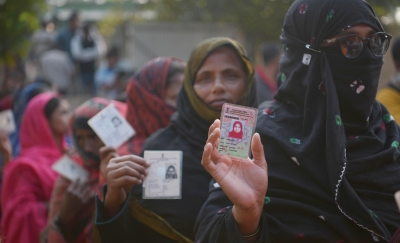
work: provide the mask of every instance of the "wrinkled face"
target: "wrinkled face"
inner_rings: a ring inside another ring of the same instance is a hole
[[[196,75],[194,86],[194,90],[201,100],[211,107],[217,110],[221,110],[224,103],[231,103],[235,104],[239,102],[243,94],[246,84],[246,74],[242,63],[237,54],[232,48],[223,46],[216,49],[209,54],[198,71]]]
[[[49,122],[49,124],[54,134],[61,135],[67,134],[69,130],[69,121],[71,116],[70,107],[70,106],[67,100],[63,99],[61,99],[60,103],[58,106],[51,115]]]
[[[176,100],[184,81],[184,73],[177,73],[171,77],[170,82],[168,86],[165,91],[165,97],[164,99],[167,104],[175,108],[176,106],[177,101]]]
[[[239,133],[241,132],[241,126],[239,124],[235,124],[234,127],[234,132]]]
[[[103,142],[101,140],[92,130],[86,129],[77,129],[73,132],[75,133],[76,145],[80,147],[85,153],[90,154],[96,157],[99,157],[99,151],[101,147],[105,146]]]

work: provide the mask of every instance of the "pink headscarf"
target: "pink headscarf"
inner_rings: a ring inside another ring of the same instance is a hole
[[[242,139],[243,137],[243,124],[239,121],[235,121],[232,127],[232,130],[233,131],[229,132],[229,137],[233,138]],[[240,132],[238,133],[234,131],[234,129],[237,124],[240,126]]]
[[[47,206],[57,174],[51,168],[52,164],[58,160],[62,155],[54,140],[52,132],[44,113],[44,109],[47,103],[53,98],[58,97],[58,93],[44,93],[37,96],[30,101],[28,105],[22,121],[20,135],[21,147],[21,151],[20,155],[8,164],[5,169],[4,173],[1,203],[3,215],[1,221],[3,243],[39,243],[39,233],[46,224],[48,210]],[[67,146],[64,143],[62,150]]]

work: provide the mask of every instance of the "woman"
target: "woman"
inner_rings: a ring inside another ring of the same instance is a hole
[[[175,112],[177,96],[182,86],[184,77],[184,63],[179,59],[171,57],[159,57],[147,63],[137,72],[129,83],[127,89],[127,102],[128,108],[127,119],[137,133],[129,142],[128,148],[131,153],[136,155],[140,154],[145,140],[156,131],[161,128],[168,126],[171,116]]]
[[[214,148],[219,134],[219,120],[212,126],[203,157],[202,163],[223,189],[213,188],[198,217],[195,242],[388,242],[400,225],[400,215],[393,194],[400,189],[399,142],[399,129],[385,108],[375,100],[383,58],[391,37],[386,34],[370,6],[363,0],[303,0],[293,3],[286,17],[283,29],[282,41],[286,47],[281,64],[280,79],[283,83],[275,97],[277,101],[260,107],[257,129],[259,134],[254,135],[252,149],[254,160],[234,161],[225,156],[221,157]]]
[[[21,124],[20,138],[21,154],[17,157],[6,166],[4,173],[2,193],[2,237],[4,242],[16,243],[39,242],[39,234],[46,223],[50,196],[57,174],[52,170],[51,166],[62,156],[66,149],[64,137],[68,131],[68,123],[70,118],[69,105],[65,99],[60,98],[57,93],[44,93],[37,96],[30,101],[28,105]]]
[[[157,132],[146,141],[143,150],[178,150],[183,152],[182,164],[182,198],[171,200],[142,200],[142,181],[147,173],[146,170],[149,165],[144,159],[136,156],[123,156],[111,160],[107,168],[107,192],[104,203],[97,199],[97,217],[95,223],[100,233],[101,242],[132,242],[133,238],[137,242],[189,242],[194,240],[193,229],[196,217],[208,193],[208,185],[211,178],[200,164],[204,143],[207,138],[207,130],[212,121],[220,116],[223,103],[231,103],[250,106],[254,106],[257,100],[253,83],[253,66],[247,57],[243,48],[239,43],[228,38],[212,38],[199,43],[192,52],[185,74],[184,87],[178,96],[177,107],[178,112],[172,118],[169,126]]]
[[[233,124],[232,131],[230,131],[228,137],[232,138],[241,139],[243,138],[243,127],[242,129],[243,124],[239,121],[235,121]]]
[[[85,102],[75,110],[71,119],[70,124],[73,140],[77,153],[72,154],[71,158],[88,172],[89,178],[86,182],[82,181],[78,181],[72,182],[63,176],[59,176],[56,181],[51,197],[48,221],[48,225],[42,233],[41,238],[41,243],[61,243],[65,242],[84,243],[89,243],[93,242],[92,221],[94,214],[94,192],[102,196],[101,187],[104,183],[104,179],[101,177],[100,170],[105,170],[100,163],[99,150],[104,144],[87,123],[90,119],[111,103],[104,99],[96,97]],[[125,117],[126,112],[126,104],[114,101],[113,103]]]

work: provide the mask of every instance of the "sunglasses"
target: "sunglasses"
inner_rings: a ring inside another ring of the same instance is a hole
[[[368,45],[373,55],[378,57],[384,55],[388,49],[392,36],[384,32],[378,32],[374,34],[369,38],[364,39],[356,34],[352,34],[348,35],[338,38],[327,39],[322,41],[322,43],[333,44],[339,45],[343,55],[347,58],[351,59],[356,57],[360,54],[364,47],[364,44]]]

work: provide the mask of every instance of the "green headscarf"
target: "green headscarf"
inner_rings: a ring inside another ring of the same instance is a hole
[[[254,87],[254,69],[252,64],[247,55],[246,51],[240,43],[232,39],[223,37],[213,38],[207,39],[199,43],[192,51],[185,73],[184,88],[191,104],[198,115],[206,121],[213,121],[216,119],[220,118],[221,111],[212,108],[199,98],[195,92],[193,87],[197,73],[204,61],[212,51],[222,46],[230,46],[235,50],[244,66],[247,77],[246,86],[240,101],[236,104],[248,106],[255,103],[256,97],[255,92],[251,92]]]

